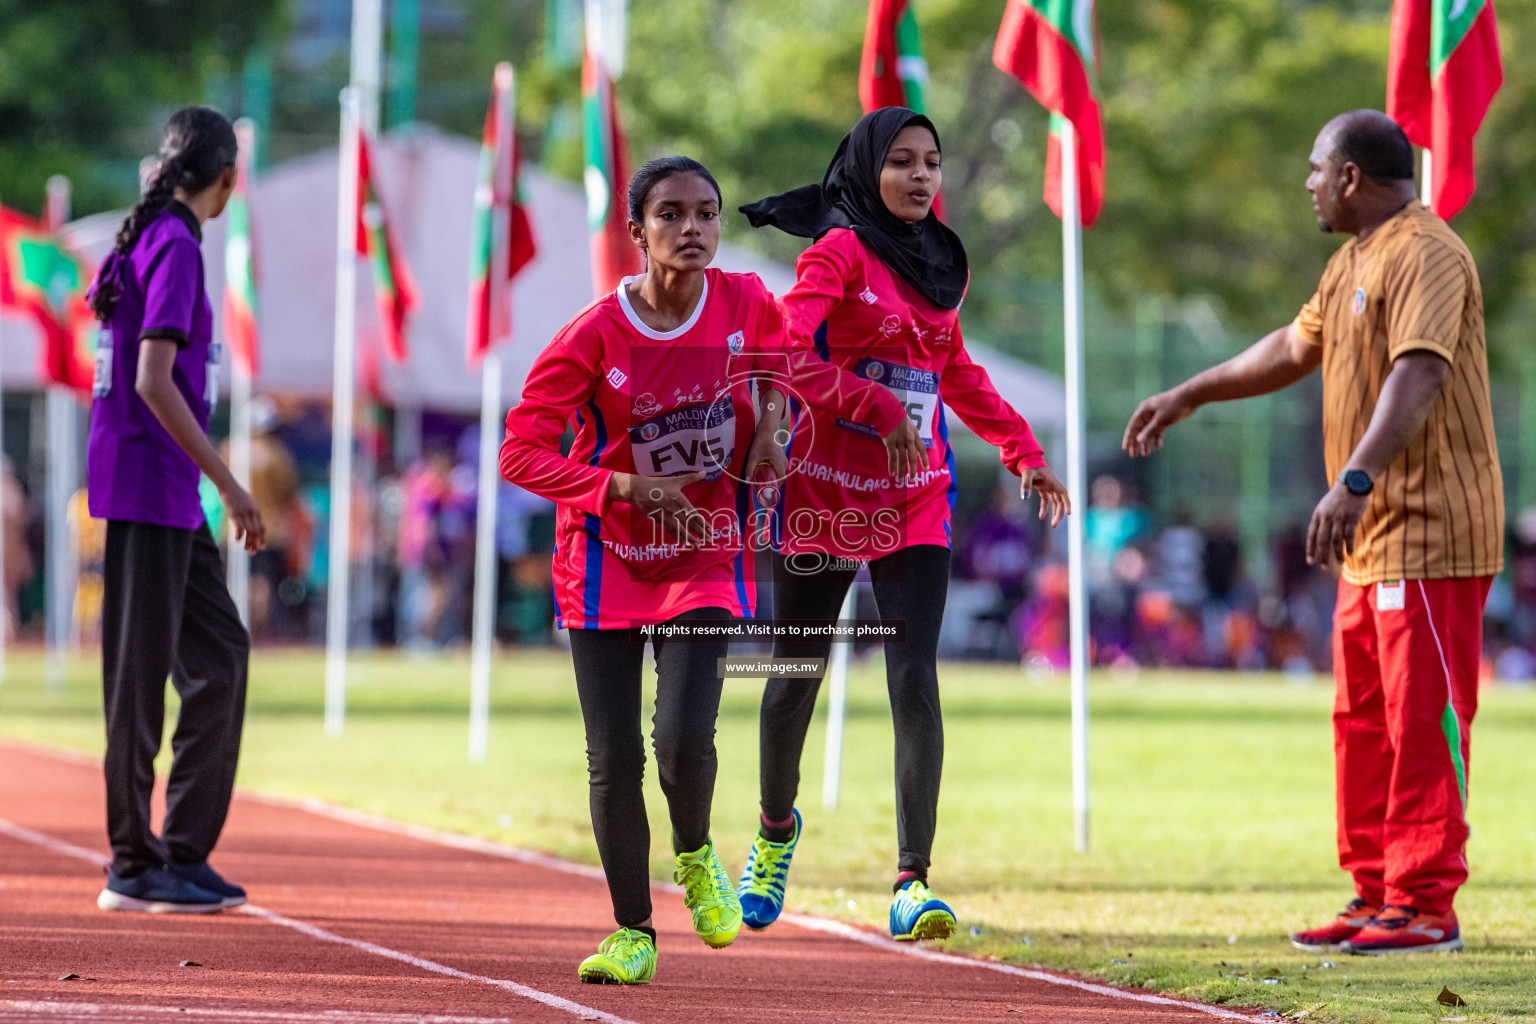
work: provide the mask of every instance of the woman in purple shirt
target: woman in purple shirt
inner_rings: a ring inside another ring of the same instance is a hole
[[[225,569],[197,497],[203,473],[218,487],[237,536],[251,553],[263,547],[264,528],[254,500],[237,482],[205,434],[218,393],[218,357],[200,247],[202,222],[221,214],[235,185],[236,138],[229,120],[213,109],[194,106],[174,113],[161,136],[160,161],[144,195],[129,214],[92,287],[89,304],[102,324],[97,350],[88,451],[89,511],[107,524],[102,621],[108,831],[114,855],[98,905],[103,910],[206,913],[246,902],[244,890],[223,880],[206,862],[223,827],[230,802],[243,723],[249,642],[225,583]],[[164,724],[164,692],[168,675],[181,699],[161,835],[151,829],[150,798]]]

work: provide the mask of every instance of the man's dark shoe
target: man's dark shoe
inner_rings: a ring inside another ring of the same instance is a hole
[[[247,895],[242,887],[228,882],[206,863],[188,865],[171,862],[167,866],[168,870],[177,877],[202,889],[221,896],[223,908],[239,907],[247,902]]]
[[[109,870],[107,884],[98,896],[97,905],[103,911],[134,911],[138,912],[203,914],[220,912],[224,906],[224,897],[197,886],[163,868],[155,868],[127,878],[121,878]]]

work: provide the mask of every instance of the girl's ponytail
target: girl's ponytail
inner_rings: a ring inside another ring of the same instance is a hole
[[[162,133],[159,165],[149,179],[148,186],[121,226],[112,252],[99,270],[87,301],[99,321],[105,322],[111,318],[121,291],[121,278],[127,259],[145,229],[171,202],[178,187],[190,195],[209,187],[227,167],[233,165],[238,149],[232,125],[222,113],[210,107],[187,107],[173,114]]]

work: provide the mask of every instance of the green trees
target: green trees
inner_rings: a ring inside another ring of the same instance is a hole
[[[1141,0],[1098,5],[1108,157],[1106,206],[1084,249],[1090,282],[1125,309],[1136,294],[1215,297],[1226,323],[1251,333],[1288,320],[1311,294],[1326,259],[1341,240],[1318,233],[1303,186],[1313,136],[1330,117],[1349,108],[1384,106],[1390,0]],[[841,134],[859,116],[856,77],[866,9],[864,3],[811,0],[637,0],[630,8],[629,64],[618,90],[636,160],[678,150],[705,160],[719,176],[730,206],[819,178]],[[999,0],[919,0],[917,10],[932,76],[930,107],[945,143],[947,208],[975,258],[974,317],[988,318],[990,296],[1018,278],[1059,276],[1058,224],[1041,203],[1046,116],[1019,86],[990,66],[990,49],[1002,14]],[[1536,108],[1536,65],[1517,56],[1536,50],[1536,0],[1502,0],[1499,7],[1507,79],[1479,138],[1479,192],[1456,224],[1478,256],[1492,322],[1536,298]],[[520,120],[547,165],[574,178],[579,171],[579,139],[559,125],[559,109],[577,96],[576,69],[545,66],[534,4],[522,0],[523,25],[509,29],[534,66],[522,79]],[[796,242],[772,232],[751,232],[737,216],[727,234],[783,259],[799,251]]]
[[[44,181],[52,173],[67,173],[75,184],[77,209],[98,209],[129,198],[139,157],[155,151],[158,110],[193,103],[206,95],[205,83],[213,76],[238,67],[243,54],[272,26],[279,0],[113,0],[106,2],[67,2],[63,0],[0,0],[0,200],[35,213],[42,203]]]
[[[1390,0],[1104,0],[1099,9],[1108,163],[1106,209],[1085,245],[1086,270],[1095,289],[1128,314],[1135,296],[1213,297],[1226,324],[1249,334],[1288,319],[1308,296],[1338,239],[1318,234],[1303,187],[1312,137],[1327,119],[1346,108],[1384,105]],[[819,178],[840,136],[859,115],[856,78],[866,10],[863,0],[631,0],[628,61],[618,93],[635,160],[681,151],[705,160],[720,178],[728,207]],[[272,27],[281,0],[116,0],[110,3],[0,0],[0,197],[35,212],[47,173],[70,173],[82,211],[123,201],[133,161],[153,150],[155,126],[163,109],[208,95],[207,83],[238,69],[244,53]],[[947,209],[975,259],[969,320],[1006,347],[1019,280],[1059,276],[1059,227],[1040,200],[1046,142],[1046,115],[1017,84],[991,66],[990,50],[1001,16],[1001,0],[917,0],[931,80],[930,106],[945,145]],[[478,136],[492,65],[509,57],[519,65],[519,122],[533,157],[554,172],[579,180],[579,0],[461,0],[466,30],[448,37],[423,35],[418,108],[424,118]],[[1454,225],[1472,246],[1482,272],[1495,358],[1509,366],[1519,343],[1510,321],[1536,309],[1536,64],[1519,56],[1536,51],[1536,0],[1499,0],[1506,78],[1478,142],[1478,193]],[[335,93],[345,69],[334,81],[283,81],[275,113],[283,157],[334,142]],[[800,244],[776,232],[754,232],[728,213],[727,236],[786,260]]]

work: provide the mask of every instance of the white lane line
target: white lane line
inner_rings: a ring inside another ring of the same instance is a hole
[[[62,1017],[73,1020],[95,1017],[105,1017],[113,1024],[157,1024],[172,1015],[179,1022],[221,1024],[348,1024],[514,1024],[511,1018],[402,1014],[336,1010],[307,1012],[288,1012],[247,1009],[194,1008],[174,1006],[87,1003],[56,1000],[0,1000],[0,1022],[28,1022],[43,1018]]]
[[[0,833],[50,850],[56,853],[85,861],[98,866],[107,866],[110,862],[110,858],[102,854],[15,824],[4,819],[0,819]]]
[[[841,922],[795,913],[783,913],[779,919],[807,929],[834,935],[890,952],[935,962],[984,969],[1106,996],[1206,1013],[1217,1017],[1253,1022],[1255,1017],[1232,1010],[1174,998],[1127,991],[1109,986],[1011,965],[941,952],[913,944],[904,944]]]
[[[411,838],[430,843],[515,861],[529,865],[605,882],[607,878],[600,867],[579,864],[540,852],[394,820],[366,812],[350,809],[313,798],[284,796],[240,787],[237,796],[255,803],[288,810],[297,810],[338,822]],[[681,891],[681,887],[672,886],[667,882],[668,887]]]
[[[838,921],[797,913],[785,913],[779,918],[803,928],[841,937],[892,953],[958,966],[984,969],[1119,999],[1175,1007],[1226,1019],[1254,1022],[1254,1016],[1207,1004],[1130,991],[1057,974],[932,950],[915,944],[904,944]],[[313,798],[299,798],[242,789],[241,797],[269,806],[300,810],[331,820],[440,845],[480,853],[584,877],[604,879],[601,869],[513,846],[416,825],[342,807]],[[682,891],[680,886],[653,879],[652,888],[662,891]]]
[[[343,807],[314,798],[299,798],[239,788],[238,796],[269,806],[300,810],[327,819],[449,847],[474,852],[588,878],[604,879],[601,869],[530,850],[407,823]],[[913,944],[902,944],[845,923],[804,914],[786,913],[780,918],[801,927],[838,936],[898,954],[977,969],[985,969],[1119,999],[1178,1007],[1220,1018],[1255,1022],[1257,1017],[1216,1006],[1126,990],[1038,970],[935,951]],[[81,756],[27,743],[27,751],[78,763]],[[681,891],[681,887],[654,879],[651,886],[658,891]]]
[[[452,978],[486,984],[587,1020],[603,1021],[607,1024],[635,1024],[626,1019],[514,981],[473,974],[373,943],[346,937],[306,923],[249,904],[239,909],[245,913],[323,941],[347,946]],[[107,864],[109,859],[99,853],[0,819],[0,833],[96,865]]]
[[[362,940],[348,938],[252,905],[241,908],[247,913],[300,932],[320,940],[348,946],[453,978],[483,983],[577,1016],[585,1020],[598,1020],[614,1024],[634,1024],[624,1018],[512,981],[474,974]]]

